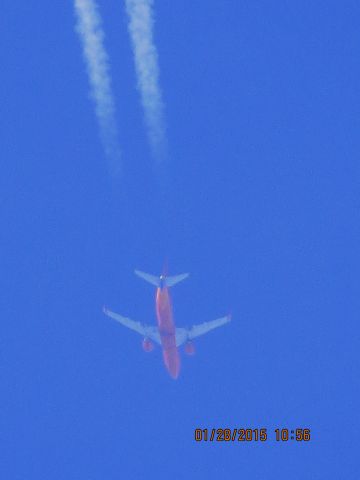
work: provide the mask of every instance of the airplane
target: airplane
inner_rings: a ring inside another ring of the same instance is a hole
[[[162,347],[164,363],[170,375],[173,379],[177,379],[180,372],[180,358],[178,350],[179,346],[185,344],[185,353],[192,356],[195,352],[195,348],[192,340],[197,337],[206,333],[227,323],[231,320],[231,315],[227,315],[212,321],[206,322],[187,328],[176,328],[173,316],[171,298],[169,292],[169,288],[180,282],[188,277],[187,273],[174,276],[168,276],[163,273],[158,277],[135,269],[135,274],[156,287],[156,306],[157,326],[146,325],[142,323],[120,315],[110,310],[104,306],[103,311],[106,315],[115,320],[124,326],[138,333],[144,337],[142,345],[145,352],[151,352],[154,348],[154,342],[158,344]]]

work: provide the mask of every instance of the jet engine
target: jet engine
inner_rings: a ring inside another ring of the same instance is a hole
[[[185,344],[185,345],[184,349],[186,354],[189,355],[194,355],[195,353],[195,346],[193,342],[189,341]]]
[[[142,343],[142,347],[145,352],[150,352],[154,349],[154,345],[152,341],[150,339],[146,338],[144,338]]]

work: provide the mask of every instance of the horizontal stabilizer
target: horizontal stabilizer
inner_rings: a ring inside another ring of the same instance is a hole
[[[187,273],[183,274],[180,274],[176,276],[172,276],[168,277],[165,278],[165,283],[167,287],[169,287],[173,286],[178,283],[187,278],[190,275]]]
[[[135,270],[135,274],[146,281],[157,287],[160,287],[160,278],[156,276],[150,274],[137,270]]]
[[[158,277],[135,269],[135,274],[146,281],[158,288],[171,287],[180,282],[189,276],[188,273],[176,275],[177,276],[171,276],[168,277],[164,275]]]

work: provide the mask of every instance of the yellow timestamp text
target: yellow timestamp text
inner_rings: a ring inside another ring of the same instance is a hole
[[[194,437],[196,442],[245,442],[265,442],[270,439],[279,442],[286,442],[290,441],[301,442],[308,442],[311,438],[311,433],[309,428],[296,428],[292,429],[286,428],[278,428],[270,430],[266,428],[221,428],[196,428],[194,432]]]

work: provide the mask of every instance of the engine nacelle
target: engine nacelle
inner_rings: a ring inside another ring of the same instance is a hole
[[[150,339],[146,338],[144,338],[142,343],[142,347],[145,352],[150,352],[154,349],[154,345],[152,341]]]
[[[193,342],[189,341],[185,344],[185,345],[184,349],[186,354],[189,355],[194,355],[195,353],[195,346]]]

